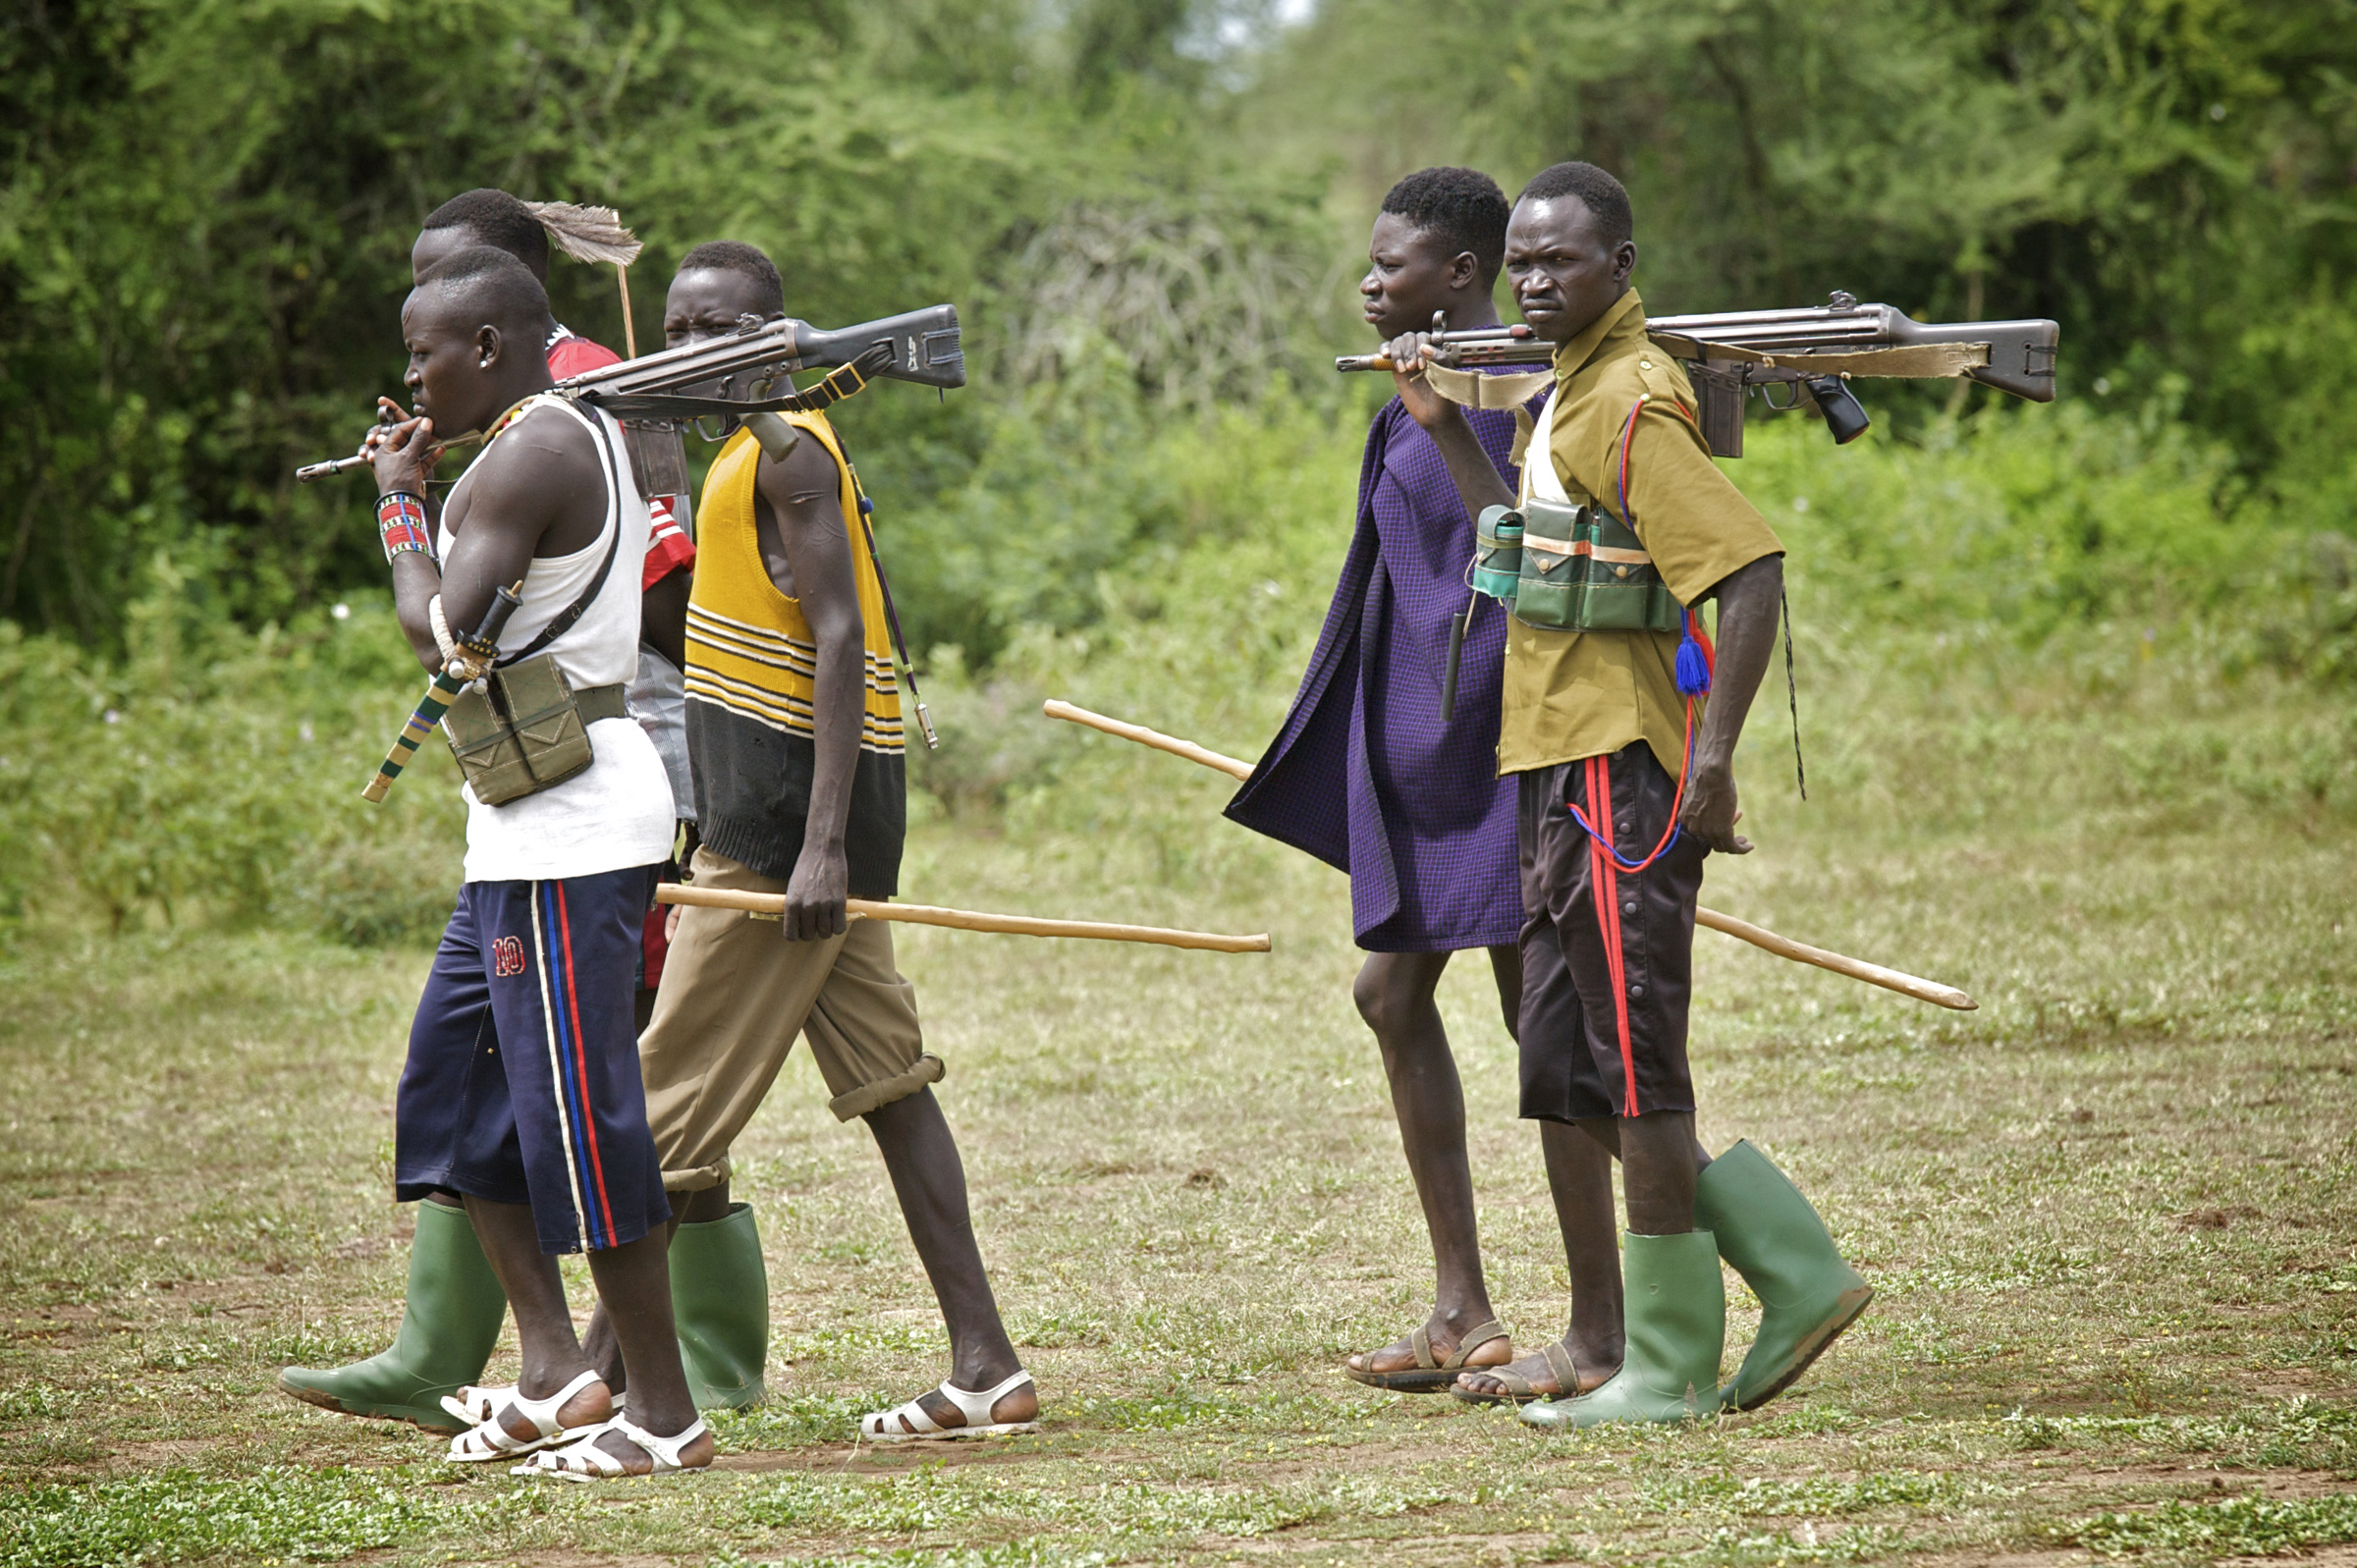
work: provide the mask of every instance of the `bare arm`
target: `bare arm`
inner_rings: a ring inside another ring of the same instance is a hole
[[[1719,600],[1715,670],[1679,823],[1716,850],[1747,854],[1753,845],[1733,832],[1738,804],[1732,770],[1733,753],[1749,710],[1772,657],[1781,608],[1782,557],[1772,555],[1757,559],[1725,577],[1704,596]]]
[[[840,477],[834,459],[816,439],[799,442],[782,464],[764,456],[756,473],[755,521],[766,568],[780,591],[797,599],[816,645],[813,702],[815,762],[802,846],[788,888],[782,929],[788,940],[817,940],[847,931],[848,865],[845,837],[865,710],[865,639],[852,554],[840,502]]]
[[[454,536],[450,557],[438,567],[424,553],[407,552],[394,559],[393,575],[398,621],[423,667],[438,673],[445,663],[431,628],[428,605],[437,594],[442,597],[446,623],[453,635],[463,637],[478,625],[498,587],[521,581],[536,554],[565,554],[588,545],[602,527],[606,498],[602,471],[584,434],[569,425],[512,435],[481,455],[462,512],[451,519]],[[415,418],[390,430],[374,461],[380,492],[403,490],[422,496],[433,454],[430,421]]]
[[[679,569],[671,572],[645,590],[642,599],[641,639],[680,670],[685,669],[685,615],[692,582],[690,570]]]
[[[1410,416],[1434,438],[1469,515],[1476,517],[1489,506],[1514,507],[1516,499],[1481,446],[1461,406],[1441,397],[1421,373],[1423,351],[1429,338],[1423,334],[1410,334],[1394,341],[1384,350],[1396,365],[1415,368],[1394,370],[1395,386]]]

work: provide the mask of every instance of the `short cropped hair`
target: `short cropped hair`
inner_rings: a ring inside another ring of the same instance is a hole
[[[464,229],[484,245],[495,247],[521,261],[538,279],[546,276],[549,260],[549,241],[542,223],[520,198],[504,190],[486,188],[469,190],[443,203],[429,215],[422,226],[424,231]]]
[[[1498,184],[1480,170],[1441,165],[1421,170],[1398,181],[1385,196],[1380,211],[1401,217],[1452,246],[1452,254],[1469,251],[1476,257],[1484,285],[1493,283],[1502,267],[1509,207]]]
[[[417,281],[416,290],[439,289],[461,297],[479,309],[482,321],[527,338],[536,351],[546,340],[552,318],[544,286],[521,260],[508,251],[487,245],[471,245],[456,251],[429,268]]]
[[[1566,196],[1576,196],[1594,216],[1600,236],[1611,247],[1633,239],[1633,214],[1626,190],[1612,174],[1590,163],[1571,161],[1551,166],[1532,178],[1523,189],[1518,200],[1552,200]]]
[[[756,284],[758,303],[765,312],[782,315],[785,307],[782,276],[768,255],[756,246],[736,241],[717,241],[698,244],[684,257],[678,269],[680,273],[708,269],[735,272]]]

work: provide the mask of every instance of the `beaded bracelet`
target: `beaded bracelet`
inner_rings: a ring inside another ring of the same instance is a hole
[[[410,493],[395,491],[380,496],[377,503],[377,522],[382,546],[389,564],[400,553],[417,552],[432,556],[432,540],[422,498]]]

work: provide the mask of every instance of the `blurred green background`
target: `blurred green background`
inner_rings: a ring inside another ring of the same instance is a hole
[[[965,319],[973,384],[944,400],[888,384],[841,411],[949,745],[919,762],[920,815],[996,835],[1091,821],[1120,801],[1164,843],[1147,877],[1178,877],[1202,833],[1200,804],[1161,802],[1152,778],[1028,717],[1051,688],[1248,754],[1284,710],[1339,564],[1365,419],[1389,389],[1325,367],[1364,344],[1353,294],[1370,214],[1393,179],[1435,161],[1479,164],[1508,189],[1564,156],[1603,162],[1633,190],[1647,302],[1666,312],[1813,303],[1837,287],[1931,319],[2051,314],[2063,324],[2059,403],[2026,408],[1982,389],[1873,387],[1874,434],[1840,453],[1799,420],[1767,423],[1732,469],[1791,544],[1806,713],[1831,760],[1865,734],[2044,702],[2073,728],[2038,755],[2067,786],[2174,811],[2230,774],[2239,811],[2347,813],[2357,610],[2351,403],[2357,378],[2357,3],[2205,0],[1463,0],[1445,16],[1402,0],[875,0],[795,4],[527,0],[19,0],[0,48],[0,922],[84,927],[268,921],[363,942],[430,935],[446,905],[458,818],[439,758],[377,812],[349,802],[414,694],[415,669],[391,628],[360,478],[299,488],[297,464],[351,449],[375,394],[396,389],[408,245],[426,211],[472,185],[618,207],[648,244],[632,278],[642,346],[676,257],[704,239],[751,240],[780,261],[793,312],[829,326],[949,298]],[[617,348],[623,336],[613,271],[557,261],[550,283],[561,320]],[[2116,777],[2103,744],[2140,734],[2160,750]],[[2242,715],[2244,730],[2194,733],[2203,714]]]

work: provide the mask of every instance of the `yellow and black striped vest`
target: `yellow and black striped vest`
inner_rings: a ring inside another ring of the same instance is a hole
[[[799,602],[780,591],[767,573],[755,530],[755,475],[762,452],[741,430],[729,441],[709,471],[698,511],[697,558],[686,626],[687,730],[702,841],[767,877],[790,878],[801,848],[814,761],[812,709],[817,647]],[[905,821],[904,765],[901,705],[878,576],[861,518],[861,496],[850,464],[823,413],[782,415],[835,459],[863,628],[864,705],[846,839],[851,896],[882,898],[894,893]]]

